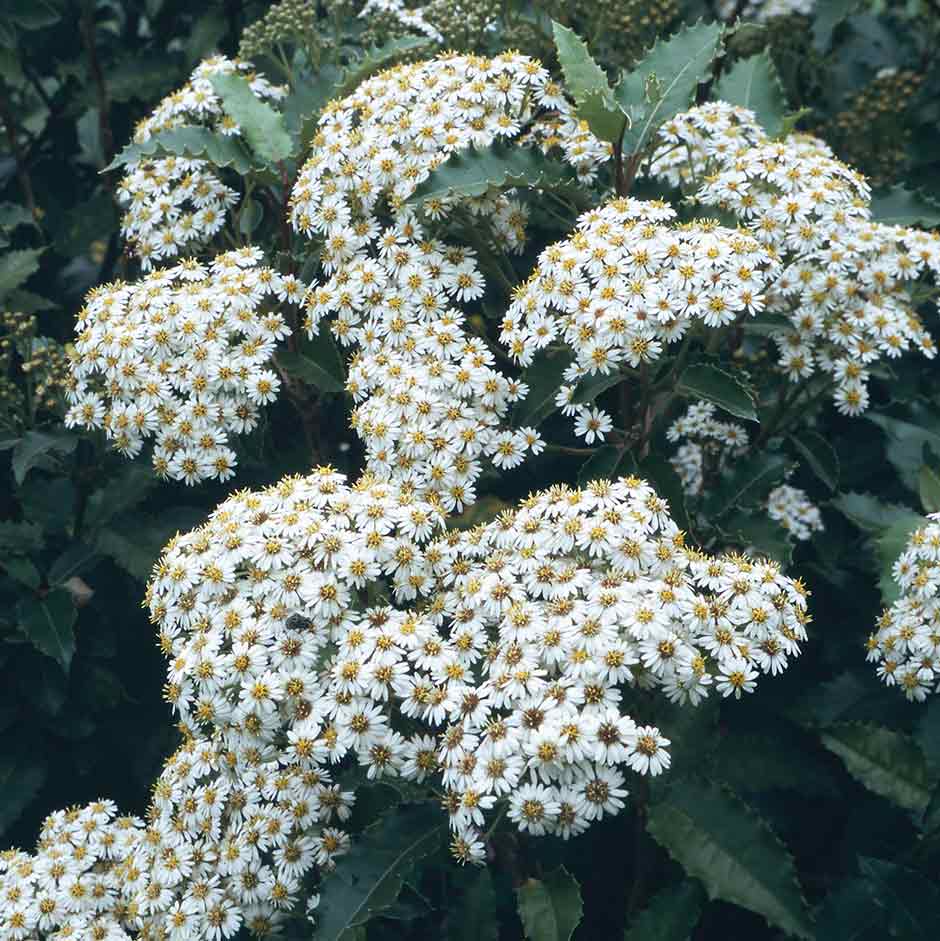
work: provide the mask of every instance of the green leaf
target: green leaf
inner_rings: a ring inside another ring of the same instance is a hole
[[[839,480],[840,468],[838,457],[835,451],[826,439],[815,431],[803,430],[789,438],[791,443],[815,475],[829,490],[833,491],[837,489]]]
[[[26,249],[20,250],[3,252],[0,256],[0,301],[7,297],[9,293],[18,288],[39,268],[38,260],[45,249]]]
[[[77,437],[67,432],[52,434],[30,430],[22,437],[14,448],[11,463],[16,484],[22,484],[29,470],[39,465],[43,458],[51,452],[62,454],[67,454],[74,450],[78,441]]]
[[[152,136],[145,142],[128,144],[102,172],[141,162],[149,157],[160,158],[172,155],[203,159],[217,167],[231,167],[240,174],[249,173],[255,166],[240,138],[215,133],[204,127],[183,126],[163,131]]]
[[[379,46],[374,46],[364,50],[361,57],[347,67],[336,87],[335,97],[344,97],[352,93],[366,79],[388,67],[400,58],[430,46],[429,40],[424,37],[405,36],[390,40]]]
[[[934,772],[940,772],[940,697],[934,696],[924,706],[915,730],[915,738],[922,750],[928,763],[932,768]]]
[[[578,116],[587,121],[593,133],[602,140],[614,142],[619,141],[628,120],[625,113],[616,102],[605,72],[592,57],[585,43],[573,30],[553,21],[552,28],[558,59],[564,75],[567,90],[575,100]]]
[[[42,653],[56,660],[67,674],[75,649],[75,640],[73,628],[77,615],[70,593],[63,589],[55,589],[42,598],[30,597],[23,600],[19,607],[19,620],[22,631],[33,645]]]
[[[569,941],[582,918],[583,908],[579,886],[575,878],[561,865],[540,880],[529,877],[516,891],[517,907],[527,941]]]
[[[715,100],[721,100],[750,109],[755,113],[757,119],[771,138],[777,137],[782,132],[784,115],[789,111],[783,87],[769,50],[765,48],[762,52],[736,62],[714,85],[711,97]]]
[[[812,27],[812,46],[819,52],[826,52],[830,47],[833,33],[838,25],[860,6],[861,0],[826,0],[826,2],[819,4],[814,11],[814,17]]]
[[[158,482],[150,468],[132,464],[123,468],[116,476],[94,491],[88,500],[85,515],[85,525],[90,529],[95,529],[104,525],[115,516],[131,509],[143,500],[158,486]]]
[[[499,929],[497,918],[497,898],[492,875],[488,868],[484,868],[470,874],[471,884],[463,891],[458,902],[449,911],[444,936],[449,941],[498,941]]]
[[[95,543],[97,550],[110,557],[120,567],[139,580],[147,581],[151,575],[152,569],[167,542],[178,532],[185,532],[204,521],[204,511],[191,507],[181,506],[156,515],[128,512],[114,517],[108,527],[99,530]]]
[[[879,563],[879,585],[885,606],[892,604],[900,595],[900,591],[893,577],[892,570],[897,559],[904,550],[913,532],[928,522],[925,518],[912,513],[908,513],[895,521],[876,536],[875,542]]]
[[[440,809],[431,803],[399,805],[383,816],[354,841],[349,852],[338,861],[336,869],[321,881],[322,902],[318,910],[317,927],[313,935],[315,941],[337,941],[348,938],[350,929],[366,924],[373,915],[380,913],[396,900],[406,875],[414,864],[437,850],[446,834],[446,823],[442,821]]]
[[[613,444],[600,446],[592,456],[585,461],[578,474],[578,486],[585,486],[590,480],[604,479],[611,479],[619,464],[623,455],[623,449]]]
[[[896,185],[884,192],[873,194],[871,201],[871,215],[874,220],[883,224],[906,226],[922,226],[930,228],[940,225],[940,206],[923,194],[911,191],[902,185]]]
[[[885,933],[881,936],[908,941],[920,941],[937,937],[940,932],[940,889],[935,879],[926,878],[922,873],[902,866],[894,862],[866,857],[859,857],[859,870],[871,887],[871,895],[877,907],[882,910],[885,921]]]
[[[0,229],[7,229],[12,230],[21,225],[34,225],[34,220],[31,214],[27,208],[18,204],[7,201],[0,203]]]
[[[524,372],[522,378],[529,388],[526,398],[515,404],[512,414],[512,425],[516,427],[531,426],[536,427],[557,409],[555,401],[558,390],[564,383],[563,375],[573,359],[568,351],[562,352],[544,352],[536,355],[532,363]]]
[[[760,508],[754,514],[742,511],[735,513],[725,522],[721,523],[721,530],[731,541],[735,541],[744,548],[749,548],[785,566],[789,565],[792,560],[793,542],[786,529],[778,522],[769,517],[764,508]]]
[[[608,389],[620,384],[625,378],[616,370],[610,373],[598,373],[583,377],[575,388],[571,401],[576,404],[590,404],[600,395]]]
[[[812,939],[814,935],[790,854],[766,823],[761,819],[737,796],[713,782],[704,783],[687,779],[676,782],[665,797],[651,805],[648,822],[649,832],[688,873],[702,882],[709,896],[736,904],[762,915],[773,925],[796,937]]]
[[[24,556],[11,555],[6,558],[0,559],[0,568],[11,578],[33,591],[37,590],[41,584],[41,574],[32,560]]]
[[[289,375],[328,394],[341,396],[345,387],[345,372],[339,353],[329,332],[325,331],[304,345],[303,352],[282,351],[277,354],[277,362]]]
[[[23,749],[15,751],[5,751],[0,757],[0,833],[6,831],[20,816],[24,810],[36,796],[45,783],[47,770],[44,758],[34,750]]]
[[[842,513],[859,528],[869,533],[879,534],[900,520],[916,516],[909,508],[904,505],[884,502],[872,495],[855,492],[850,492],[839,495],[831,501],[831,505]]]
[[[922,812],[928,804],[930,797],[926,764],[923,753],[913,741],[899,732],[871,723],[854,723],[846,722],[830,726],[820,734],[823,745],[842,759],[849,773],[868,789],[908,810]]]
[[[623,78],[615,90],[615,98],[629,115],[637,115],[624,134],[624,153],[641,152],[653,138],[658,127],[692,104],[699,83],[709,78],[713,60],[720,51],[723,28],[719,23],[700,23],[685,27],[670,38],[656,43],[634,69]]]
[[[571,170],[557,160],[544,155],[537,149],[516,145],[511,147],[503,143],[496,143],[488,147],[457,152],[453,154],[424,180],[404,202],[420,206],[429,201],[450,198],[468,198],[484,196],[492,190],[518,186],[533,187],[549,187],[560,182],[570,182],[573,178]]]
[[[625,932],[624,941],[687,941],[698,922],[705,903],[704,892],[697,881],[686,880],[678,884],[665,888],[652,897],[647,905],[635,918]]]
[[[919,470],[923,462],[924,446],[930,446],[934,452],[940,454],[940,434],[927,427],[881,414],[871,413],[864,416],[883,430],[887,439],[886,455],[889,461],[896,470],[902,482],[914,493],[918,493],[919,482],[918,478]]]
[[[677,389],[680,393],[696,399],[703,399],[716,405],[735,417],[758,422],[755,399],[745,385],[729,373],[709,364],[695,364],[686,368],[679,379]]]
[[[920,500],[925,513],[934,513],[940,510],[940,475],[926,464],[921,467],[918,480]]]
[[[770,452],[761,452],[738,462],[730,474],[726,476],[703,502],[703,507],[706,517],[716,520],[733,508],[739,508],[743,505],[756,505],[762,502],[773,487],[783,481],[790,466],[790,461],[782,454]]]
[[[672,464],[666,458],[652,454],[638,463],[637,474],[652,484],[658,496],[667,501],[672,518],[680,528],[689,533],[692,529],[686,505],[685,492],[678,474]]]
[[[75,542],[67,548],[53,561],[48,571],[48,583],[53,586],[58,586],[91,567],[99,558],[99,552],[93,547],[81,542]]]
[[[293,143],[284,123],[284,118],[267,103],[254,95],[247,79],[236,73],[211,75],[210,81],[215,91],[221,98],[223,109],[239,126],[241,135],[257,158],[266,165],[282,162],[292,155]]]
[[[0,521],[0,549],[7,553],[28,554],[42,549],[44,542],[42,529],[39,525],[29,522],[18,522]]]

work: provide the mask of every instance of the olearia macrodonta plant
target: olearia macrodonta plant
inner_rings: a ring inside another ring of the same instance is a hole
[[[283,386],[301,409],[314,408],[328,360],[338,363],[365,458],[355,481],[324,465],[224,500],[204,524],[171,540],[156,564],[145,600],[168,663],[165,693],[184,738],[155,783],[146,819],[120,813],[108,799],[48,816],[35,851],[0,856],[0,938],[229,939],[243,927],[264,938],[303,914],[331,939],[367,918],[335,871],[358,850],[347,826],[360,788],[393,780],[412,797],[437,800],[436,816],[400,852],[411,861],[444,833],[459,863],[497,863],[500,833],[573,838],[646,795],[686,743],[649,718],[671,704],[694,709],[710,699],[741,700],[800,655],[810,621],[806,588],[767,552],[744,510],[783,533],[776,549],[820,531],[822,518],[805,491],[786,482],[798,458],[825,470],[825,459],[797,437],[833,396],[838,411],[855,416],[868,405],[867,382],[879,360],[934,348],[918,314],[940,256],[935,235],[872,220],[865,179],[835,159],[822,142],[785,132],[784,104],[768,71],[762,114],[738,102],[738,65],[712,84],[719,101],[694,104],[720,61],[722,28],[700,23],[659,44],[614,87],[572,31],[555,25],[563,83],[533,58],[511,50],[491,57],[450,52],[388,68],[400,45],[323,91],[294,58],[282,89],[241,61],[211,58],[153,113],[122,157],[123,230],[143,277],[93,289],[77,319],[66,424],[102,430],[116,449],[133,459],[150,443],[155,473],[191,484],[237,474],[236,438],[250,432]],[[547,452],[587,457],[580,487],[560,479],[474,527],[461,525],[482,485]],[[786,932],[811,938],[808,916],[791,884],[782,903],[749,902]],[[914,697],[936,681],[921,652],[932,628],[907,625],[918,605],[897,614],[904,648],[917,654]],[[909,558],[898,570],[904,587],[930,581]],[[575,448],[566,423],[544,422],[558,409],[574,418]],[[531,218],[552,212],[552,239]],[[768,343],[779,350],[779,362],[753,355]],[[651,464],[663,442],[680,448]]]

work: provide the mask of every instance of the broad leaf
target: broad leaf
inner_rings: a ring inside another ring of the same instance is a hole
[[[429,39],[422,37],[405,36],[393,39],[378,46],[365,49],[361,57],[346,67],[336,86],[335,97],[344,97],[354,92],[361,83],[373,75],[392,65],[398,59],[407,55],[411,55],[430,45]]]
[[[417,186],[405,203],[421,205],[446,199],[480,197],[495,189],[520,186],[529,187],[542,187],[572,180],[572,172],[565,165],[533,148],[519,145],[509,146],[503,143],[496,143],[488,147],[457,152],[453,154]]]
[[[926,464],[920,468],[918,481],[921,504],[925,513],[936,513],[940,508],[940,474]]]
[[[236,73],[211,75],[210,81],[216,93],[220,96],[224,110],[239,126],[241,135],[246,141],[252,152],[263,162],[267,164],[282,162],[292,155],[293,144],[285,125],[283,116],[254,94],[247,79]]]
[[[861,5],[861,0],[827,0],[815,9],[812,27],[812,45],[818,52],[826,52],[831,45],[833,32],[849,15]]]
[[[304,352],[281,351],[277,355],[277,363],[291,376],[328,394],[339,395],[343,393],[345,380],[342,364],[332,338],[328,332],[324,331],[307,345]]]
[[[102,526],[117,515],[131,509],[141,502],[158,486],[158,482],[150,468],[137,465],[131,465],[124,468],[113,478],[94,491],[88,500],[85,515],[85,525],[92,529]]]
[[[251,171],[254,165],[250,155],[239,138],[220,134],[203,127],[184,126],[163,131],[151,136],[147,141],[128,145],[105,167],[105,171],[140,162],[149,158],[160,158],[172,155],[203,159],[217,167],[231,166],[238,174],[245,174]]]
[[[564,384],[563,374],[571,362],[572,356],[567,352],[544,352],[536,356],[532,363],[524,372],[522,378],[529,388],[526,398],[514,406],[512,414],[512,425],[516,427],[531,426],[536,427],[546,418],[556,410],[555,400],[560,386]]]
[[[62,585],[89,568],[99,559],[99,552],[93,547],[81,542],[75,542],[67,548],[54,560],[49,568],[47,577],[49,585],[56,586]]]
[[[926,764],[923,753],[915,743],[901,733],[872,723],[838,723],[827,728],[821,735],[823,745],[842,759],[849,773],[871,791],[908,810],[922,812],[928,804],[930,797]]]
[[[940,933],[940,888],[935,879],[928,878],[918,871],[901,866],[894,862],[862,856],[859,860],[859,869],[872,888],[872,896],[875,902],[884,912],[886,937],[911,941],[938,937]]]
[[[583,910],[579,884],[564,867],[560,866],[541,879],[528,878],[516,891],[517,907],[527,941],[568,941],[581,921]]]
[[[11,461],[14,478],[21,485],[29,470],[39,465],[49,453],[67,454],[74,450],[78,441],[78,437],[65,431],[51,434],[30,430],[22,437],[14,448]]]
[[[322,900],[313,937],[317,941],[340,941],[352,929],[367,923],[372,916],[388,908],[397,899],[405,876],[414,864],[437,850],[445,836],[447,827],[437,806],[428,803],[398,806],[385,815],[354,841],[349,852],[337,862],[337,868],[321,882]]]
[[[771,138],[777,137],[782,131],[784,117],[788,110],[785,93],[776,68],[767,48],[761,52],[737,62],[714,84],[711,97],[716,100],[721,100],[750,109],[755,113],[757,119]]]
[[[586,120],[593,133],[602,140],[614,142],[619,141],[627,122],[627,116],[616,102],[605,72],[592,57],[586,45],[573,30],[553,21],[553,33],[558,59],[564,75],[567,90],[575,100],[578,116]]]
[[[922,708],[922,712],[917,722],[915,733],[915,738],[922,750],[928,763],[935,773],[940,772],[940,697],[934,696]]]
[[[648,831],[688,873],[702,882],[709,896],[734,903],[764,916],[771,924],[794,936],[811,939],[814,935],[790,854],[768,826],[738,797],[715,783],[700,783],[689,779],[676,782],[665,797],[650,807]]]
[[[697,881],[687,880],[676,885],[668,887],[658,892],[625,930],[624,941],[688,941],[701,915],[705,901],[705,894]]]
[[[927,523],[926,518],[909,513],[896,520],[876,536],[875,542],[879,563],[879,585],[884,605],[890,605],[899,597],[900,591],[893,577],[893,567],[900,554],[904,551],[912,533]]]
[[[655,454],[651,454],[638,463],[637,474],[653,485],[659,497],[667,501],[672,518],[680,528],[688,532],[692,529],[686,503],[685,492],[678,474],[672,464],[666,459]]]
[[[871,413],[864,416],[883,430],[887,439],[886,456],[897,471],[900,479],[914,494],[918,493],[918,474],[923,461],[924,447],[929,446],[935,453],[940,454],[940,434],[928,427],[881,414]]]
[[[43,756],[32,751],[21,750],[9,751],[5,749],[0,758],[0,834],[9,828],[19,817],[23,811],[37,795],[46,781],[46,765]]]
[[[634,69],[623,78],[615,91],[616,99],[628,114],[637,116],[624,135],[623,151],[631,153],[642,151],[654,136],[658,127],[692,104],[699,83],[709,77],[713,61],[720,49],[723,28],[719,23],[700,23],[689,27],[685,26],[670,38],[656,43]]]
[[[598,373],[586,376],[579,382],[574,391],[572,402],[578,404],[590,404],[600,395],[608,389],[620,384],[625,379],[617,370],[606,374]]]
[[[623,448],[611,444],[599,447],[592,456],[586,460],[578,474],[578,486],[583,486],[593,479],[612,479],[623,455]]]
[[[793,446],[816,476],[829,490],[834,491],[838,486],[840,469],[838,457],[835,451],[826,439],[816,432],[809,430],[803,430],[789,438]]]
[[[703,399],[716,405],[735,417],[754,421],[758,420],[754,397],[743,383],[729,373],[710,364],[695,364],[686,368],[678,380],[677,391],[694,399]]]
[[[743,512],[733,513],[728,520],[721,523],[721,531],[727,535],[729,541],[751,550],[756,554],[765,556],[786,566],[792,561],[793,542],[786,529],[778,522],[770,518],[763,507],[751,513]]]
[[[0,301],[6,298],[8,294],[18,288],[33,274],[38,270],[39,264],[38,260],[45,249],[23,249],[25,250],[6,251],[0,254]]]
[[[745,505],[757,505],[765,499],[772,488],[784,480],[791,463],[784,455],[765,451],[756,454],[737,463],[732,470],[703,502],[703,510],[708,518],[715,520],[734,508],[740,508]]]
[[[18,611],[21,630],[32,644],[42,653],[56,660],[67,674],[75,649],[75,638],[73,628],[77,615],[70,593],[64,589],[56,589],[41,598],[32,596],[22,600]]]
[[[497,898],[491,872],[487,867],[468,874],[471,883],[463,892],[448,916],[445,936],[448,941],[498,941],[499,929],[497,918]]]
[[[904,226],[922,226],[930,228],[940,225],[940,206],[922,194],[910,191],[902,185],[896,185],[884,192],[873,194],[871,202],[871,210],[872,218],[879,223]]]
[[[917,515],[904,505],[884,502],[872,495],[855,492],[839,494],[830,504],[842,513],[858,527],[869,533],[878,534],[903,519],[913,518]]]

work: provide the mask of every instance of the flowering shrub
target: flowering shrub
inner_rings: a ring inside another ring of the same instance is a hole
[[[940,426],[931,418],[930,363],[940,245],[933,204],[903,186],[880,194],[792,111],[772,52],[743,53],[755,32],[720,24],[737,12],[762,22],[812,14],[812,3],[753,3],[659,37],[645,53],[603,31],[626,12],[603,9],[594,25],[559,8],[548,36],[537,17],[482,0],[455,11],[436,3],[283,0],[240,37],[244,59],[212,54],[140,124],[122,152],[103,151],[124,248],[119,275],[89,290],[67,341],[36,337],[37,320],[12,312],[0,321],[15,519],[0,527],[3,583],[17,583],[15,640],[68,672],[78,643],[74,623],[97,590],[82,579],[104,555],[138,578],[151,571],[144,599],[165,665],[164,695],[177,729],[146,805],[103,797],[49,813],[33,849],[0,852],[0,939],[221,939],[243,934],[332,939],[441,936],[570,941],[573,934],[632,939],[710,930],[705,896],[731,903],[712,931],[761,937],[897,936],[896,906],[924,938],[940,902],[922,874],[939,852],[934,712],[902,713],[903,697],[877,698],[877,676],[922,705],[938,687],[933,574],[940,537]],[[825,855],[799,821],[808,788],[843,820],[847,795],[896,807],[891,826],[913,847],[904,864],[883,860],[846,818],[839,852],[859,868],[813,880],[804,860]],[[156,549],[130,509],[148,499],[158,517],[181,482],[198,507],[165,518]],[[884,611],[864,657],[858,617],[878,601],[857,573],[880,570]],[[11,299],[43,307],[16,279],[38,259],[19,249],[10,266]],[[0,768],[0,783],[36,777],[26,747]],[[104,443],[130,461],[108,486],[89,486],[106,462]],[[811,41],[825,53],[844,27],[818,16]],[[65,506],[62,553],[36,531]],[[919,888],[924,905],[883,899],[907,880]],[[623,913],[608,923],[603,901],[630,883]],[[644,30],[680,16],[667,2],[649,11]],[[62,475],[48,507],[35,503],[49,473]],[[912,490],[928,520],[904,506]],[[27,172],[14,132],[14,165]]]

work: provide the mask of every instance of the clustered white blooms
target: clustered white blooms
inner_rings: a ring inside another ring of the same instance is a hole
[[[711,459],[714,471],[720,472],[726,469],[728,462],[746,451],[749,443],[749,437],[744,427],[736,423],[721,420],[715,417],[716,407],[712,402],[701,401],[691,404],[685,414],[675,420],[666,432],[667,441],[679,444],[676,453],[670,460],[680,479],[684,492],[690,496],[700,496],[703,490],[706,455]]]
[[[198,248],[225,226],[228,210],[238,201],[238,193],[222,182],[215,167],[208,160],[168,156],[144,159],[128,165],[126,174],[117,188],[117,198],[126,209],[122,222],[122,234],[146,271],[156,262],[176,257],[180,252]],[[139,124],[134,135],[134,143],[143,143],[160,132],[183,126],[206,126],[226,136],[239,136],[240,128],[225,112],[211,82],[212,76],[240,73],[248,80],[252,91],[258,98],[273,101],[283,98],[287,91],[254,72],[252,63],[215,56],[200,63],[186,85],[164,99],[151,115]]]
[[[668,125],[650,171],[676,183],[693,182],[699,203],[735,214],[753,235],[784,262],[766,290],[765,312],[785,316],[790,323],[771,333],[779,351],[779,365],[792,383],[802,382],[820,369],[833,378],[835,405],[844,414],[856,415],[868,408],[868,384],[873,366],[882,358],[895,358],[913,347],[932,359],[937,349],[917,314],[911,294],[920,279],[940,273],[940,234],[872,221],[869,187],[862,175],[838,161],[823,141],[797,133],[780,142],[755,133],[755,117],[725,103],[715,103],[681,114]]]
[[[390,17],[399,25],[407,29],[421,34],[438,43],[443,42],[443,37],[438,29],[425,17],[425,11],[421,8],[410,8],[405,5],[404,0],[367,0],[358,15],[359,19],[368,19],[378,14]]]
[[[250,431],[257,423],[259,407],[275,398],[281,382],[270,366],[276,343],[291,333],[282,315],[274,308],[281,302],[299,303],[303,293],[299,280],[259,265],[261,250],[249,247],[219,255],[208,266],[189,258],[170,268],[155,270],[136,283],[115,282],[91,290],[79,315],[71,364],[66,425],[104,429],[113,446],[127,457],[137,456],[148,438],[154,437],[153,464],[159,475],[191,483],[210,478],[225,480],[233,475],[237,457],[229,445],[230,434]]]
[[[463,862],[483,862],[485,817],[504,807],[519,830],[570,836],[624,807],[626,773],[657,774],[669,767],[668,741],[655,726],[637,725],[623,707],[628,688],[660,689],[673,701],[697,704],[713,686],[723,697],[751,692],[760,673],[778,674],[799,651],[807,622],[805,589],[772,564],[733,556],[713,558],[687,548],[663,501],[638,478],[593,482],[585,491],[553,486],[488,525],[468,532],[442,532],[443,516],[410,486],[366,476],[353,486],[327,467],[261,491],[236,493],[203,526],[172,541],[155,569],[147,598],[169,664],[166,695],[181,717],[186,739],[156,783],[146,822],[116,814],[107,800],[49,817],[34,855],[12,850],[0,856],[0,933],[17,941],[29,938],[229,938],[242,926],[261,936],[275,929],[305,899],[315,909],[317,879],[350,844],[341,824],[350,814],[356,782],[392,775],[445,788],[455,856]]]
[[[520,251],[525,241],[526,206],[501,193],[470,199],[431,199],[423,205],[423,215],[406,201],[420,184],[453,153],[517,138],[538,109],[562,107],[563,99],[544,102],[549,76],[537,61],[512,52],[492,58],[453,55],[395,68],[363,83],[353,95],[327,106],[290,200],[290,219],[296,230],[322,240],[322,262],[326,278],[311,286],[306,300],[308,333],[316,334],[326,317],[341,344],[354,348],[347,387],[358,404],[351,422],[366,445],[368,469],[392,474],[440,497],[446,509],[459,508],[474,500],[474,485],[487,458],[497,467],[512,467],[543,445],[533,428],[507,429],[504,420],[511,403],[525,395],[526,387],[499,374],[483,340],[467,335],[466,315],[457,305],[478,301],[486,286],[473,251],[433,237],[434,222],[464,211],[468,227],[484,225],[499,250]]]
[[[877,623],[877,630],[868,638],[868,660],[876,663],[878,676],[889,686],[898,686],[910,701],[923,702],[930,693],[940,692],[940,552],[940,514],[935,513],[928,516],[928,523],[913,532],[905,549],[893,565],[892,575],[900,590],[900,598],[883,612]]]
[[[501,339],[515,361],[528,366],[539,351],[561,341],[574,352],[574,360],[564,373],[557,404],[568,414],[579,415],[576,431],[602,438],[610,418],[574,401],[577,383],[584,377],[638,367],[659,358],[665,345],[681,338],[697,321],[708,327],[720,327],[762,310],[765,284],[773,268],[773,256],[753,236],[706,221],[683,225],[671,224],[677,213],[664,202],[620,198],[581,216],[573,236],[544,250],[531,277],[518,288],[502,323]]]
[[[737,0],[721,0],[718,10],[720,16],[724,19],[736,19],[753,20],[760,23],[766,23],[774,18],[794,14],[809,15],[813,13],[816,5],[816,0],[747,0],[743,5]]]
[[[796,539],[800,541],[810,540],[813,533],[824,530],[824,526],[819,508],[811,502],[806,491],[783,483],[768,494],[767,509],[769,517],[778,522]]]

